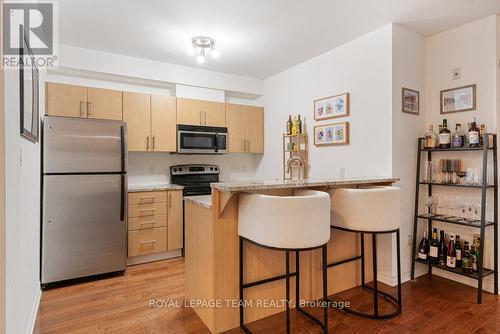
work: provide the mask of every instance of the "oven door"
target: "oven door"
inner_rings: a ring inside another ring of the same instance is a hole
[[[213,154],[217,153],[217,138],[216,133],[210,132],[187,131],[183,130],[178,130],[178,153],[205,154]]]

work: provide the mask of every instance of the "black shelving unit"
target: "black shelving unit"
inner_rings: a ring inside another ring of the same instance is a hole
[[[411,276],[412,280],[415,278],[415,264],[420,263],[428,266],[428,274],[432,276],[432,268],[438,268],[459,275],[478,280],[477,291],[477,303],[481,305],[482,299],[482,290],[484,277],[494,274],[494,293],[498,295],[498,191],[497,138],[496,134],[488,134],[483,134],[483,142],[485,144],[481,147],[468,147],[444,149],[427,149],[423,147],[423,142],[426,138],[418,138],[418,149],[417,160],[414,220],[413,237],[412,260]],[[417,227],[419,223],[427,220],[429,234],[433,228],[433,221],[437,221],[452,224],[472,227],[480,230],[480,243],[478,267],[478,272],[466,273],[462,272],[461,268],[453,269],[438,265],[429,264],[427,261],[416,258],[417,238]],[[427,161],[432,161],[432,152],[464,152],[467,151],[477,151],[482,153],[482,185],[449,184],[445,183],[424,182],[420,180],[421,168],[421,161],[423,153],[427,152]],[[432,196],[434,186],[443,187],[472,188],[476,188],[481,190],[481,218],[477,221],[468,221],[453,217],[447,217],[431,215],[429,212],[425,214],[419,213],[419,198],[421,186],[427,186],[427,195]],[[485,233],[486,227],[492,226],[494,233],[494,269],[484,268],[484,255]],[[493,221],[486,221],[486,200],[492,189],[494,200],[494,216]],[[487,184],[488,168],[489,161],[493,167],[493,184]],[[492,152],[490,161],[490,156],[489,152]]]

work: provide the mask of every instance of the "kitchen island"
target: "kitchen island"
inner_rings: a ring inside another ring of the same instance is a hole
[[[360,178],[310,179],[295,181],[286,180],[276,181],[222,182],[212,184],[211,203],[207,203],[206,197],[203,201],[185,201],[185,228],[186,250],[185,255],[186,301],[195,311],[213,333],[219,333],[239,326],[239,282],[238,193],[245,192],[283,196],[293,195],[294,189],[312,189],[326,191],[331,188],[377,185],[390,185],[400,179],[389,177],[362,177]],[[282,279],[245,289],[245,322],[249,323],[285,310],[285,280]],[[285,262],[285,253],[257,247],[249,243],[245,243],[244,248],[245,260],[244,283],[259,281],[284,274]],[[321,250],[302,252],[300,260],[300,282],[301,300],[312,301],[321,298]],[[328,274],[328,294],[330,295],[361,285],[361,271],[359,260],[330,268]],[[328,263],[358,256],[360,250],[360,238],[356,234],[336,230],[331,232],[331,237],[328,246]],[[371,258],[371,238],[365,237],[365,256],[366,282],[372,281]],[[294,263],[294,255],[290,255],[291,272],[295,272]],[[295,300],[294,289],[291,289],[291,301]],[[294,278],[291,278],[291,287],[295,285]]]

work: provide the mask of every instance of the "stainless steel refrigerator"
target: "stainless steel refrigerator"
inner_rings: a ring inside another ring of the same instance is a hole
[[[127,226],[126,205],[127,183],[127,127],[125,122],[117,121],[46,116],[43,123],[42,178],[42,227],[41,280],[42,286],[48,283],[87,276],[125,270],[127,251]]]

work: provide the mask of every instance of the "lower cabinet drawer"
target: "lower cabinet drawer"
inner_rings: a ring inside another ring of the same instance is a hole
[[[165,227],[167,222],[166,215],[159,215],[157,216],[134,217],[128,219],[128,230],[130,231],[142,229],[148,229],[160,227]]]
[[[158,228],[147,229],[132,231],[128,231],[128,256],[130,257],[142,255],[146,255],[167,250],[167,234],[166,227],[160,227]]]
[[[128,207],[128,218],[143,217],[151,217],[159,215],[165,215],[167,211],[166,207],[166,203],[157,203],[153,204],[130,204]]]

